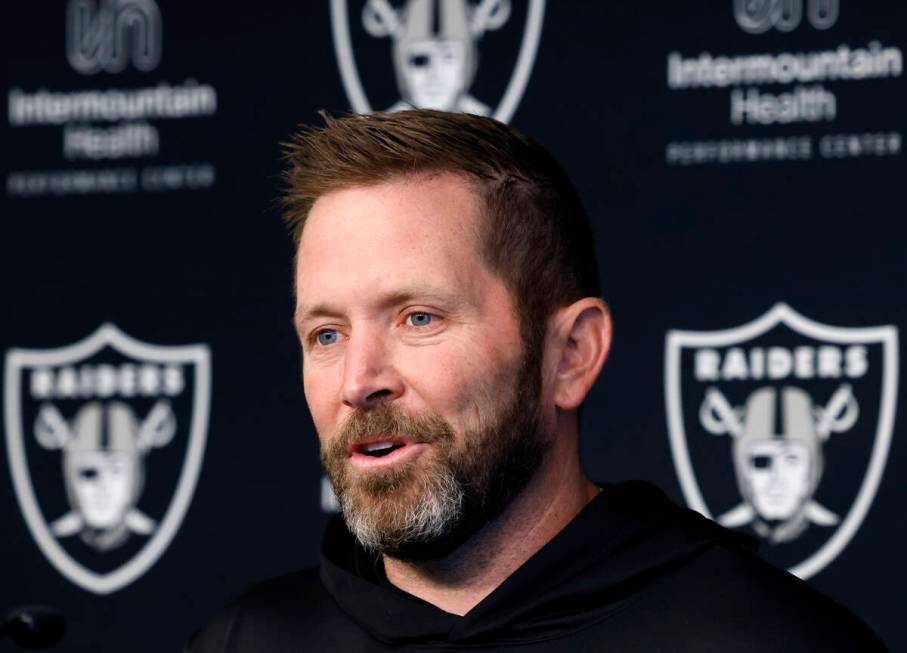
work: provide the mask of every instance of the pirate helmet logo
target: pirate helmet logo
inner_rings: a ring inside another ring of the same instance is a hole
[[[820,526],[833,526],[839,522],[839,516],[825,508],[813,498],[822,476],[823,468],[823,445],[832,433],[844,432],[851,428],[858,418],[858,406],[849,384],[842,384],[824,408],[814,406],[808,393],[798,387],[784,387],[779,391],[772,387],[761,387],[749,395],[745,407],[733,409],[717,387],[708,388],[700,412],[700,419],[705,430],[716,435],[728,434],[733,437],[732,457],[739,490],[744,502],[717,518],[718,523],[732,528],[750,524],[759,535],[773,542],[794,540],[811,522]]]
[[[91,402],[80,408],[70,426],[51,403],[40,408],[35,428],[36,439],[45,449],[62,449],[62,471],[71,510],[50,524],[52,532],[59,537],[79,534],[86,544],[99,551],[105,551],[121,545],[131,533],[150,535],[157,524],[135,507],[144,484],[144,457],[152,448],[166,446],[176,433],[176,420],[168,401],[160,400],[140,425],[129,405],[119,401],[107,403]]]
[[[139,577],[164,553],[186,513],[197,479],[204,450],[209,405],[210,355],[205,345],[167,347],[138,342],[112,325],[106,325],[75,345],[51,350],[12,349],[7,355],[5,381],[5,414],[8,456],[16,493],[27,525],[42,552],[62,574],[81,587],[100,594],[116,591]]]
[[[832,327],[809,320],[781,303],[756,320],[737,328],[711,332],[670,331],[667,338],[665,370],[670,443],[681,486],[688,505],[727,527],[747,530],[766,542],[765,556],[803,578],[814,575],[833,560],[855,535],[875,495],[887,457],[892,433],[897,382],[897,332],[894,327],[852,328]],[[825,478],[830,467],[836,472],[831,483]]]
[[[408,0],[397,7],[388,0],[366,0],[361,11],[361,29],[371,39],[388,39],[391,45],[389,59],[392,64],[398,100],[385,105],[390,111],[413,107],[491,115],[505,123],[513,115],[528,81],[538,44],[544,12],[544,0],[529,0],[523,42],[509,83],[498,106],[493,108],[470,93],[480,64],[479,42],[489,33],[503,28],[511,22],[513,12],[510,0]],[[354,109],[359,112],[370,112],[373,105],[367,98],[353,52],[351,22],[346,0],[332,0],[331,10],[335,47],[344,85]]]

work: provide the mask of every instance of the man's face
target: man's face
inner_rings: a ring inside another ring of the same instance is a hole
[[[479,201],[464,179],[449,173],[338,191],[319,198],[311,211],[300,242],[297,272],[297,323],[302,343],[304,391],[322,444],[322,459],[341,500],[348,526],[368,545],[388,553],[417,556],[439,541],[463,536],[463,528],[475,528],[501,510],[537,468],[547,441],[539,424],[538,358],[523,350],[514,303],[504,283],[478,255]]]

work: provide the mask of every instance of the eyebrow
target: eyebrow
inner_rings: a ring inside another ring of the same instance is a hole
[[[449,311],[456,311],[462,307],[465,302],[461,295],[442,291],[430,286],[413,286],[395,290],[374,299],[373,306],[378,309],[384,309],[409,302],[424,302],[437,305]],[[345,312],[327,302],[320,302],[311,305],[303,304],[298,305],[294,312],[294,324],[301,325],[313,319],[326,317],[335,318],[343,316]]]

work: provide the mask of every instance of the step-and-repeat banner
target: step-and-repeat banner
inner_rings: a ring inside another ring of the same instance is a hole
[[[588,2],[560,0],[325,0],[255,6],[157,0],[70,0],[8,4],[3,29],[7,60],[2,238],[2,472],[0,476],[0,611],[33,602],[56,604],[67,618],[66,652],[177,651],[186,635],[253,580],[317,563],[320,534],[334,506],[318,465],[317,442],[301,393],[299,352],[291,324],[292,249],[276,207],[282,141],[302,122],[318,122],[317,110],[366,112],[415,105],[491,115],[531,133],[554,152],[574,179],[595,222],[604,291],[617,323],[614,352],[584,414],[582,450],[589,475],[604,482],[635,477],[654,481],[679,502],[760,540],[763,555],[850,607],[896,650],[907,650],[902,614],[907,544],[902,334],[907,330],[907,85],[904,73],[907,7],[896,0],[724,0],[709,2]]]

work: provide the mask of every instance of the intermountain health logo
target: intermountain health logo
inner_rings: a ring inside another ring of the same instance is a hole
[[[667,334],[665,367],[667,412],[671,448],[682,490],[690,507],[730,528],[744,529],[762,539],[765,557],[804,579],[814,575],[834,560],[855,535],[872,503],[885,467],[893,431],[898,378],[897,329],[893,326],[865,327],[836,327],[809,320],[785,304],[778,304],[758,319],[738,327],[719,331],[671,331]]]
[[[789,32],[795,30],[800,24],[803,18],[805,1],[808,21],[815,29],[824,30],[831,28],[838,20],[840,9],[838,0],[733,0],[734,16],[741,29],[752,34],[761,34],[773,28],[781,32]]]
[[[160,12],[155,0],[69,0],[67,11],[66,42],[67,57],[73,68],[81,74],[90,75],[101,72],[116,73],[123,71],[130,62],[138,70],[147,72],[156,68],[160,62],[162,47],[162,24]]]
[[[30,532],[43,553],[60,573],[82,588],[100,594],[112,593],[137,579],[155,563],[175,536],[191,501],[204,454],[210,405],[210,353],[206,345],[166,346],[147,344],[127,335],[111,324],[105,324],[84,340],[58,349],[11,349],[6,356],[4,405],[7,453],[17,499]]]
[[[545,0],[526,0],[512,6],[510,0],[408,0],[402,3],[379,0],[352,1],[348,7],[347,0],[331,0],[331,15],[335,49],[344,86],[353,109],[360,113],[416,107],[488,115],[506,123],[513,116],[529,80],[540,38],[544,16]]]

